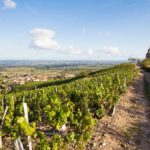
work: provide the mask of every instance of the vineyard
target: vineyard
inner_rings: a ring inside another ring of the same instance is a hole
[[[134,64],[121,64],[108,69],[101,70],[90,74],[82,78],[71,82],[33,90],[3,95],[0,96],[1,101],[0,104],[1,128],[0,139],[0,146],[6,149],[12,149],[15,147],[20,147],[17,149],[21,149],[54,150],[67,149],[71,148],[78,149],[76,148],[83,149],[87,141],[91,139],[92,135],[92,131],[97,121],[105,115],[109,113],[119,100],[121,95],[126,92],[127,86],[133,82],[137,76],[138,72]]]

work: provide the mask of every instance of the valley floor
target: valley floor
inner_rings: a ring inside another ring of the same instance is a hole
[[[144,74],[146,73],[141,73],[140,75],[134,84],[134,85],[129,87],[126,94],[122,96],[119,103],[117,104],[116,109],[115,115],[111,117],[112,116],[106,116],[101,119],[100,120],[96,126],[94,130],[94,134],[91,142],[87,144],[86,149],[89,150],[150,150],[150,103],[147,97],[145,96],[144,91]],[[146,74],[146,78],[150,80],[150,74]]]

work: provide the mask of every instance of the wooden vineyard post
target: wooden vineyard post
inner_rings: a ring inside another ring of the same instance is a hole
[[[6,114],[8,110],[8,106],[6,106],[4,113],[2,117],[2,119],[0,129],[0,149],[2,149],[2,134],[1,136],[2,132],[2,127]]]
[[[2,137],[0,134],[0,149],[2,149]],[[1,131],[0,133],[1,134]]]
[[[22,143],[20,139],[21,138],[19,138],[15,140],[14,144],[15,150],[24,150],[23,144]],[[12,100],[14,100],[14,97],[12,95]]]
[[[6,106],[2,119],[1,125],[1,127],[3,123],[7,112],[8,110],[8,106]]]
[[[24,111],[25,118],[27,122],[28,123],[29,123],[28,114],[28,112],[27,103],[23,103]],[[28,140],[28,144],[29,150],[32,150],[32,146],[31,137],[29,135],[27,139]]]
[[[115,114],[115,105],[113,105],[109,111],[108,114],[110,116],[114,116]]]
[[[23,145],[20,139],[19,138],[15,140],[14,147],[15,145],[15,150],[24,150]]]
[[[58,92],[57,87],[55,88],[56,94]]]

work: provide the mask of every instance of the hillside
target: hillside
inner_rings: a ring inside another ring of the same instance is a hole
[[[109,114],[120,99],[121,95],[125,93],[127,89],[128,85],[134,82],[135,79],[138,74],[138,70],[134,64],[121,64],[108,69],[98,71],[90,74],[84,78],[77,80],[73,81],[69,83],[47,87],[35,90],[20,92],[20,93],[5,95],[6,96],[1,95],[2,102],[0,105],[0,114],[4,116],[2,120],[2,139],[8,139],[3,141],[3,146],[7,149],[12,148],[14,140],[21,140],[25,149],[27,146],[27,140],[29,136],[33,144],[33,149],[55,149],[66,149],[66,147],[79,148],[84,149],[88,140],[89,142],[93,135],[93,129],[95,125],[97,125],[101,118],[107,114]],[[28,119],[24,117],[25,109],[25,105],[28,105],[29,124]]]

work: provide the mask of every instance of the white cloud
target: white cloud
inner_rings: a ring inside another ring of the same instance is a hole
[[[75,49],[73,45],[71,45],[67,48],[66,49],[66,53],[77,55],[77,54],[81,54],[82,53],[80,49],[76,48]]]
[[[77,55],[82,54],[82,51],[80,49],[76,48],[72,45],[65,47],[61,47],[55,51],[58,53],[60,53],[66,55]]]
[[[99,50],[93,49],[92,48],[87,50],[87,51],[77,48],[72,45],[68,46],[63,46],[58,43],[55,39],[55,32],[52,30],[47,29],[43,28],[34,28],[30,33],[32,37],[31,45],[34,49],[47,50],[50,52],[54,52],[65,55],[73,55],[94,56],[98,56],[100,53],[100,55],[109,56],[120,56],[121,54],[120,48],[111,46],[106,46],[102,49]]]
[[[60,46],[56,40],[54,39],[55,35],[55,32],[52,30],[40,28],[36,28],[34,29],[33,29],[30,33],[32,37],[31,47],[35,48],[36,49],[42,49],[40,50],[44,49],[49,51],[53,51],[58,53],[65,54],[77,55],[81,53],[81,50],[77,48],[73,48],[75,47],[72,45],[66,47]]]
[[[85,29],[86,28],[82,29],[82,33],[86,33],[88,31]]]
[[[109,36],[113,35],[112,34],[111,32],[105,32],[104,35]]]
[[[12,0],[2,0],[3,4],[4,4],[5,8],[11,9],[16,8],[16,3]]]
[[[90,55],[94,54],[94,50],[93,49],[89,49],[88,51],[88,55]]]
[[[34,29],[30,32],[32,36],[32,41],[31,46],[35,48],[41,49],[52,50],[58,49],[59,47],[58,43],[54,40],[55,32],[51,30],[45,29],[36,28]]]
[[[118,47],[106,46],[103,48],[103,53],[107,54],[105,55],[117,56],[121,55],[121,52],[119,48]]]
[[[99,33],[98,34],[98,35],[103,36],[111,36],[113,34],[110,32],[101,32]]]

